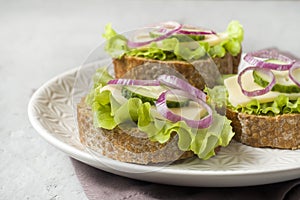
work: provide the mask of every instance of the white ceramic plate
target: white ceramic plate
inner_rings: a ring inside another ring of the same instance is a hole
[[[264,184],[288,180],[300,177],[300,151],[281,150],[262,148],[254,148],[233,142],[226,148],[222,148],[217,156],[205,161],[200,160],[196,158],[188,159],[182,162],[163,167],[157,166],[147,166],[124,163],[116,161],[103,157],[97,158],[81,145],[78,139],[72,100],[73,95],[78,97],[81,93],[88,92],[77,90],[74,95],[73,91],[75,79],[77,84],[91,84],[83,79],[79,81],[75,78],[79,69],[74,69],[52,79],[35,92],[29,104],[28,111],[30,120],[33,126],[42,137],[50,143],[70,156],[87,164],[106,171],[116,174],[136,179],[168,184],[186,186],[205,186],[212,187],[243,186]],[[79,101],[75,97],[74,101]],[[91,70],[88,74],[92,74]]]

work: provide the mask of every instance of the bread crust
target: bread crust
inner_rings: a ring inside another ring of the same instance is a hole
[[[177,145],[178,141],[178,136],[174,133],[168,142],[161,144],[158,142],[154,142],[150,141],[145,133],[138,131],[138,129],[132,129],[125,131],[117,127],[112,130],[108,130],[101,128],[94,128],[93,123],[92,110],[85,104],[84,99],[77,105],[77,115],[79,134],[81,143],[91,150],[113,159],[124,162],[142,164],[170,162],[191,157],[195,154],[191,151],[184,152],[180,150]]]
[[[226,112],[226,116],[232,121],[232,126],[235,133],[234,139],[240,142],[250,146],[257,147],[267,147],[285,149],[300,149],[300,114],[285,114],[274,116],[268,116],[252,115],[244,113],[239,113],[227,108]]]
[[[202,90],[205,85],[213,86],[216,77],[212,74],[216,73],[214,68],[208,66],[211,65],[211,59],[206,59],[198,61],[192,64],[188,62],[184,61],[179,61],[175,60],[169,61],[163,61],[145,58],[141,57],[127,56],[125,55],[118,59],[113,60],[115,75],[116,78],[122,78],[131,71],[135,67],[143,65],[147,65],[147,67],[136,71],[129,75],[130,78],[141,79],[155,79],[157,75],[164,73],[160,71],[162,71],[164,67],[169,68],[175,69],[177,73],[181,74],[189,83],[198,88]],[[218,67],[220,74],[236,74],[238,71],[238,66],[240,62],[241,54],[240,52],[236,57],[226,52],[226,55],[220,58],[218,57],[213,58],[214,64]],[[200,67],[207,64],[209,69],[213,71],[209,72]],[[174,73],[170,69],[167,74]],[[204,72],[208,78],[202,77]]]

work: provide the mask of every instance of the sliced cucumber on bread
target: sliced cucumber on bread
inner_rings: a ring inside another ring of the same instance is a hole
[[[122,94],[125,98],[129,99],[130,98],[136,98],[134,97],[141,99],[143,103],[148,102],[152,105],[154,105],[161,93],[169,89],[163,86],[124,86],[122,89]],[[170,108],[182,107],[190,105],[189,104],[189,99],[183,97],[179,97],[175,95],[171,95],[168,98],[167,102],[167,106]]]
[[[272,70],[276,80],[276,84],[273,86],[272,91],[275,91],[283,93],[298,93],[300,92],[300,88],[289,78],[288,71],[280,71]],[[263,87],[266,87],[270,82],[267,76],[257,71],[253,71],[253,74],[254,82]],[[300,72],[297,71],[298,74],[296,74],[297,77],[300,76]]]

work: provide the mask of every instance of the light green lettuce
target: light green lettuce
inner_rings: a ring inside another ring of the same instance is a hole
[[[182,60],[191,61],[202,57],[207,54],[213,57],[222,57],[228,52],[234,56],[241,52],[241,44],[243,40],[244,32],[242,25],[237,21],[231,21],[228,26],[226,31],[222,34],[227,36],[221,41],[213,46],[211,46],[205,41],[203,36],[194,36],[178,35],[174,35],[162,41],[158,46],[156,42],[152,42],[149,46],[141,48],[129,48],[127,45],[127,38],[122,35],[118,34],[111,26],[109,23],[105,28],[105,32],[103,36],[107,41],[105,49],[111,56],[115,58],[119,58],[125,54],[126,55],[142,57],[159,60]],[[189,48],[181,43],[194,41],[196,45],[192,45],[193,47]]]
[[[105,51],[111,55],[112,57],[117,58],[117,57],[120,58],[124,53],[129,51],[129,47],[127,45],[127,38],[124,36],[116,33],[116,31],[112,29],[111,24],[107,24],[105,28],[105,33],[101,35],[106,39]]]
[[[288,97],[282,94],[275,98],[273,102],[264,103],[260,103],[256,100],[253,100],[250,102],[245,106],[236,106],[235,110],[249,114],[262,115],[268,115],[273,116],[277,115],[286,114],[300,113],[300,98],[297,98],[297,100],[292,100]]]
[[[237,21],[231,21],[228,26],[226,32],[223,33],[223,35],[226,35],[225,39],[221,41],[221,42],[211,47],[210,46],[209,52],[210,56],[215,57],[223,57],[227,51],[228,52],[234,56],[238,55],[241,51],[242,49],[241,44],[243,40],[244,34],[244,30],[241,24]]]
[[[148,102],[143,103],[139,98],[131,98],[125,103],[121,104],[116,101],[110,91],[105,90],[100,93],[100,89],[106,84],[100,83],[95,83],[96,87],[93,88],[88,96],[86,102],[91,106],[93,114],[94,126],[111,130],[118,126],[120,127],[133,128],[137,128],[146,133],[151,141],[156,141],[162,143],[164,143],[171,139],[171,135],[174,131],[178,136],[178,148],[184,151],[192,150],[200,159],[207,159],[214,155],[215,155],[215,148],[219,146],[227,146],[234,134],[230,125],[230,121],[224,116],[219,115],[215,112],[212,114],[214,119],[212,124],[209,128],[203,129],[194,129],[190,127],[183,121],[179,121],[175,123],[158,116],[159,114],[153,106]]]
[[[235,56],[241,51],[241,43],[243,40],[244,35],[244,31],[242,25],[237,21],[231,21],[227,28],[228,39],[227,42],[223,44],[226,50],[231,54]]]
[[[210,47],[209,52],[209,54],[213,57],[221,57],[225,56],[226,52],[226,50],[223,43],[221,44]]]

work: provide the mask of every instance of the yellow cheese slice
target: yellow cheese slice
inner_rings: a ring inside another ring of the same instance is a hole
[[[281,94],[283,94],[291,99],[296,99],[300,97],[300,93],[283,93],[271,91],[263,95],[253,97],[249,97],[243,94],[239,85],[237,81],[237,75],[236,75],[229,78],[225,79],[224,84],[227,89],[228,93],[228,99],[231,104],[235,107],[239,105],[244,106],[251,101],[251,100],[256,99],[261,103],[272,102],[275,98]],[[250,91],[254,90],[263,89],[262,87],[255,83],[253,79],[252,73],[253,72],[249,71],[243,75],[243,79],[242,83],[245,89]]]
[[[189,119],[195,120],[199,120],[205,116],[207,112],[204,108],[201,107],[198,103],[191,101],[188,106],[177,108],[170,108],[171,111],[176,114],[186,118]]]

